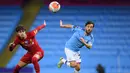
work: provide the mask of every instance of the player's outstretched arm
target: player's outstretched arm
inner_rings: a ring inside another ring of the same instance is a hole
[[[37,27],[33,30],[31,31],[31,35],[34,36],[42,29],[45,28],[46,24],[46,21],[44,19],[44,23],[41,25]]]
[[[63,24],[62,20],[60,20],[60,27],[63,28],[72,28],[72,25],[70,24]]]
[[[82,38],[80,38],[81,42],[89,49],[93,48],[92,47],[92,45],[86,43],[84,39]]]
[[[44,23],[36,28],[35,30],[39,31],[44,28],[45,28],[46,24],[46,21],[44,19]]]

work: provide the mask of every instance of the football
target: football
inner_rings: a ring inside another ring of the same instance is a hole
[[[52,1],[49,5],[49,9],[50,11],[55,13],[59,11],[61,6],[60,5],[57,1]]]

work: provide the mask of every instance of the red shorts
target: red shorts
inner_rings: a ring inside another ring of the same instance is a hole
[[[32,57],[36,54],[38,54],[40,57],[39,61],[40,60],[42,59],[44,55],[44,51],[37,51],[37,52],[33,54],[29,52],[28,52],[19,60],[26,63],[32,63]]]

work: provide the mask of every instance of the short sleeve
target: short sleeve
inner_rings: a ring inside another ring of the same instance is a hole
[[[84,32],[78,31],[80,32],[76,32],[77,36],[77,37],[80,41],[80,38],[84,38]]]
[[[82,30],[82,28],[80,26],[72,25],[72,31],[76,32],[77,31]]]
[[[36,30],[38,29],[35,29],[29,32],[29,36],[34,37],[35,37],[38,31]]]

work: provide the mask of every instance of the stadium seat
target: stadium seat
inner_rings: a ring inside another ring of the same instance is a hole
[[[19,6],[0,6],[0,53],[2,51],[2,47],[3,49],[4,47],[7,43],[11,35],[15,28],[18,23],[19,20],[22,14],[22,11]]]

